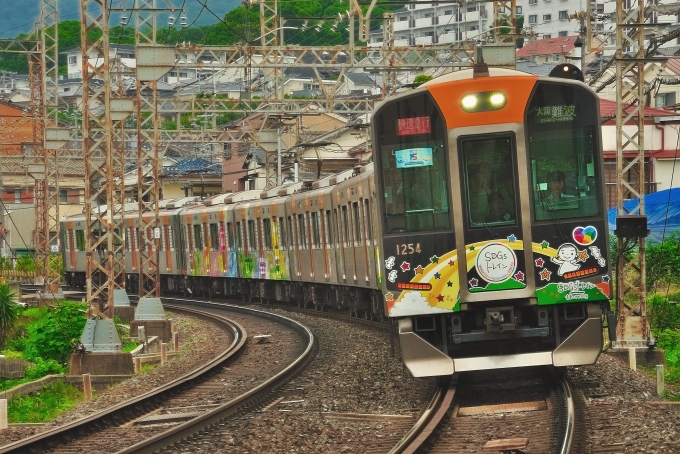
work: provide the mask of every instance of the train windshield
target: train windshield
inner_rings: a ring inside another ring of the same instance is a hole
[[[508,135],[500,136],[475,136],[462,139],[460,146],[466,198],[466,215],[469,228],[484,228],[493,225],[516,225],[517,217],[515,195],[515,175],[513,159],[514,153],[514,136]]]
[[[530,102],[527,113],[527,129],[529,145],[530,173],[535,221],[566,219],[601,215],[601,200],[600,187],[597,183],[600,171],[597,153],[599,140],[597,133],[600,127],[597,115],[597,98],[591,93],[581,87],[543,82],[538,84]]]
[[[376,138],[376,150],[380,154],[377,158],[383,195],[383,218],[386,233],[414,232],[447,229],[451,226],[448,195],[449,189],[445,143],[446,131],[442,116],[428,93],[420,93],[413,96],[394,101],[389,107],[381,109],[374,119]]]

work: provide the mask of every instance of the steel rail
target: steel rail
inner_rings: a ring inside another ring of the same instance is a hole
[[[566,404],[565,427],[565,431],[560,450],[560,454],[570,454],[572,449],[575,433],[575,414],[574,397],[566,376],[565,374],[559,381],[559,386],[562,392]]]
[[[216,408],[211,411],[123,450],[117,452],[116,454],[132,454],[153,453],[185,438],[230,416],[245,407],[261,399],[299,373],[312,358],[315,347],[314,336],[309,329],[295,321],[282,316],[254,309],[250,309],[240,306],[225,305],[220,303],[202,302],[191,300],[172,298],[162,298],[166,301],[177,301],[205,307],[220,308],[227,307],[231,310],[252,314],[254,312],[258,313],[258,316],[275,320],[280,323],[284,319],[286,325],[295,329],[305,338],[307,345],[301,355],[292,363],[276,375],[249,391]]]
[[[439,379],[437,389],[428,406],[421,416],[411,429],[389,452],[389,454],[408,454],[415,453],[419,447],[421,447],[429,437],[448,411],[452,403],[456,388],[456,380],[449,377]]]

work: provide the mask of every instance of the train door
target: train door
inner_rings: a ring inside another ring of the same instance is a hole
[[[519,208],[518,157],[515,132],[465,135],[457,138],[457,150],[460,173],[462,218],[457,221],[464,235],[458,237],[458,251],[466,254],[467,266],[460,274],[461,296],[463,301],[487,300],[489,296],[483,293],[519,290],[527,289],[527,263],[525,257],[525,245],[530,248],[531,242],[525,242],[522,212]],[[528,296],[524,292],[511,294],[495,294],[494,298]]]

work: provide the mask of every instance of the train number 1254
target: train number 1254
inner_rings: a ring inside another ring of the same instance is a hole
[[[416,242],[415,246],[413,243],[410,243],[406,244],[397,244],[396,246],[397,252],[396,250],[396,255],[409,255],[415,253],[420,253],[421,251],[420,244]]]

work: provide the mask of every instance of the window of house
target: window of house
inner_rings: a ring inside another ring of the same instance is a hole
[[[669,93],[662,93],[658,94],[655,98],[655,107],[662,107],[671,105],[676,104],[676,92],[671,92]]]
[[[522,14],[522,6],[516,6],[516,14]]]
[[[565,31],[559,31],[558,34],[559,37],[564,37],[568,36],[567,33],[569,32]]]
[[[551,19],[551,14],[544,14],[543,16],[543,20],[546,21],[550,21]]]
[[[450,10],[446,10],[444,11],[444,15],[451,15],[453,14],[453,10],[452,9]]]
[[[559,11],[559,16],[558,16],[560,20],[567,20],[568,18],[568,11],[564,10],[565,11]]]
[[[401,16],[403,17],[399,17],[399,21],[402,22],[403,22],[408,20],[408,17],[406,16]]]
[[[66,189],[60,189],[59,192],[59,199],[61,203],[66,203],[68,200],[68,193]]]
[[[77,62],[77,57],[75,56],[69,56],[68,59],[68,64],[71,65],[75,65]]]
[[[533,4],[537,4],[537,0],[529,0],[529,4],[531,5]]]
[[[550,39],[551,37],[551,35],[549,34],[545,34],[541,37],[544,39]]]
[[[531,24],[535,24],[537,21],[537,15],[529,15],[529,23]]]
[[[179,75],[179,77],[183,78],[187,78],[188,77],[188,73],[186,72],[180,72]]]
[[[19,189],[15,189],[14,192],[14,199],[15,203],[21,203],[21,190]]]

